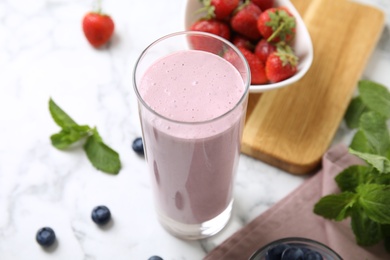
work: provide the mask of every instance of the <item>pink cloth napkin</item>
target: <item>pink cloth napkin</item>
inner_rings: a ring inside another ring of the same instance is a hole
[[[353,260],[366,259],[370,260],[385,259],[390,259],[390,255],[385,250],[382,244],[370,247],[361,247],[356,244],[354,235],[350,227],[350,223],[349,218],[341,222],[327,220],[313,213],[314,204],[322,197],[329,194],[340,192],[334,179],[337,174],[350,165],[362,164],[362,161],[356,157],[348,153],[348,149],[345,145],[341,144],[331,148],[323,157],[322,162],[322,169],[307,180],[294,191],[233,235],[209,253],[204,259],[209,260],[221,259],[226,260],[234,260],[247,259],[259,248],[275,240],[286,237],[303,237],[313,239],[327,245],[335,251],[345,260]]]

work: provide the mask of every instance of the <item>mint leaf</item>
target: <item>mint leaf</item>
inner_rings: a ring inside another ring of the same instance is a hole
[[[372,173],[374,174],[378,174],[373,179],[372,183],[387,185],[390,185],[390,174],[382,174]]]
[[[58,125],[62,128],[73,126],[78,124],[64,112],[50,97],[49,104],[49,110],[53,119],[56,123]]]
[[[314,209],[314,213],[322,216],[326,218],[335,220],[340,221],[344,219],[349,215],[349,211],[356,201],[357,197],[355,193],[349,192],[343,192],[339,194],[328,195],[322,198],[315,204]]]
[[[388,89],[384,86],[374,82],[367,80],[361,80],[358,84],[359,93],[361,98],[363,102],[370,110],[375,111],[387,118],[390,118],[390,93]]]
[[[382,116],[376,112],[372,111],[366,113],[361,116],[360,123],[360,129],[363,131],[368,142],[371,146],[376,154],[380,155],[385,156],[390,148],[390,135],[387,127],[386,118]]]
[[[93,135],[89,136],[84,146],[84,149],[90,161],[93,165],[97,169],[107,173],[114,174],[118,174],[121,167],[121,163],[120,162],[118,153],[113,150],[101,141],[102,139],[99,134],[96,128],[93,129]]]
[[[52,135],[50,137],[52,145],[58,149],[62,150],[83,139],[87,138],[87,139],[84,145],[84,149],[90,162],[98,169],[104,172],[112,174],[118,174],[121,166],[118,153],[106,145],[98,133],[96,128],[91,129],[88,125],[79,125],[68,115],[51,99],[49,101],[49,107],[50,113],[55,122],[62,128],[60,132]]]
[[[379,173],[384,173],[389,174],[390,172],[390,160],[387,158],[383,156],[373,154],[363,153],[356,151],[352,149],[348,149],[350,153],[355,155],[366,161],[367,163],[371,165],[379,171]]]
[[[80,140],[85,137],[89,135],[90,127],[88,126],[84,126],[74,125],[72,126],[63,128],[60,132],[51,136],[51,141],[53,146],[54,146],[58,149],[62,150],[67,148],[72,144]]]
[[[359,204],[370,219],[381,224],[390,224],[390,185],[370,184],[361,185],[356,189],[359,196],[358,200]]]
[[[368,108],[363,102],[362,100],[359,96],[352,99],[348,107],[345,115],[344,118],[348,127],[352,129],[358,128],[361,115],[366,112],[370,110]]]
[[[355,189],[361,184],[362,184],[366,183],[369,178],[370,178],[371,168],[367,166],[358,165],[354,165],[347,168],[337,175],[335,179],[341,191],[346,191],[355,192]]]
[[[378,223],[373,221],[367,216],[362,208],[355,204],[351,211],[351,226],[353,231],[355,235],[356,242],[360,245],[365,246],[370,246],[376,244],[382,240],[383,236],[381,230],[381,225]]]
[[[366,153],[374,153],[374,151],[372,147],[368,141],[363,131],[362,130],[358,130],[353,137],[353,138],[349,147],[354,150],[359,152]]]

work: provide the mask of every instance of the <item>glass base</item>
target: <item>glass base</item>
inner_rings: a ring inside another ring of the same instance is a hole
[[[224,228],[229,221],[231,216],[232,211],[233,201],[231,201],[226,209],[220,214],[214,218],[208,221],[198,224],[184,224],[176,221],[158,212],[158,217],[160,222],[165,229],[170,233],[176,237],[183,239],[190,240],[196,240],[206,238],[216,234]]]

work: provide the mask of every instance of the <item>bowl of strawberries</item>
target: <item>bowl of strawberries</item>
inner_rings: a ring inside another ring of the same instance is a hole
[[[251,84],[250,93],[263,92],[291,85],[301,79],[309,69],[313,60],[313,45],[308,31],[300,15],[293,5],[289,0],[188,0],[185,13],[185,30],[200,31],[216,34],[230,41],[240,50],[247,60],[251,71]]]

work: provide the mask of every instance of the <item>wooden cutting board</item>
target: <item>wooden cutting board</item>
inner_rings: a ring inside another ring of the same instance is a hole
[[[305,76],[298,82],[288,87],[259,94],[250,94],[247,119],[243,135],[242,152],[293,174],[308,174],[320,166],[322,156],[329,146],[338,128],[359,80],[376,45],[383,28],[385,17],[383,12],[373,7],[346,0],[291,0],[300,13],[307,27],[312,39],[314,50],[314,59],[311,67]]]

